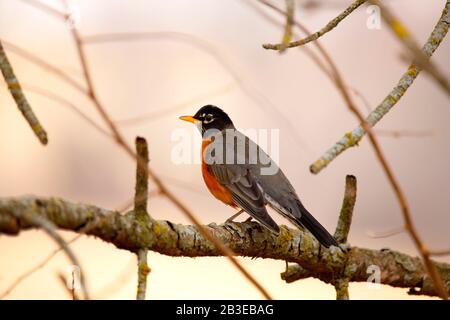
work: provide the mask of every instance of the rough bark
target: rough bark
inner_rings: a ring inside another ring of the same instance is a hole
[[[396,287],[409,288],[416,294],[436,295],[432,282],[423,267],[421,260],[393,250],[375,250],[355,247],[351,247],[345,252],[335,246],[325,250],[307,231],[293,230],[282,226],[280,235],[276,236],[256,223],[234,223],[219,225],[213,223],[204,227],[225,244],[239,256],[275,259],[298,263],[298,265],[290,266],[281,277],[288,282],[312,276],[328,283],[335,283],[337,279],[347,278],[351,281],[367,281],[369,275],[366,270],[373,265],[380,267],[381,272],[380,283]],[[32,213],[41,215],[51,221],[59,228],[95,236],[120,248],[134,252],[146,248],[166,255],[187,257],[220,256],[221,252],[210,242],[204,238],[194,226],[150,219],[149,223],[143,223],[135,219],[133,214],[122,215],[117,212],[108,210],[91,205],[74,203],[61,199],[53,198],[20,197],[0,199],[0,233],[16,235],[21,231],[35,227],[23,216]],[[435,263],[449,292],[450,290],[450,263]]]

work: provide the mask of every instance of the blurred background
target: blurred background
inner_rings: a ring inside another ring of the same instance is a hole
[[[319,175],[310,174],[308,166],[345,133],[357,125],[332,82],[300,48],[291,49],[282,54],[262,49],[261,44],[280,42],[284,29],[271,21],[284,24],[285,18],[255,0],[206,1],[72,0],[70,4],[81,36],[127,32],[148,32],[152,35],[144,39],[90,43],[85,45],[87,61],[99,99],[131,145],[136,135],[147,137],[150,146],[151,166],[169,187],[205,223],[225,221],[234,211],[214,199],[203,185],[199,164],[176,164],[171,161],[171,134],[176,129],[196,130],[192,126],[178,120],[178,116],[193,113],[204,104],[217,104],[230,115],[238,128],[280,128],[280,164],[306,206],[329,231],[334,231],[342,199],[346,173],[358,177],[358,195],[349,241],[353,245],[375,249],[390,248],[417,256],[416,248],[405,232],[382,238],[370,236],[402,227],[400,207],[367,139],[343,154]],[[100,126],[105,127],[91,102],[60,79],[21,56],[5,45],[8,56],[34,110],[49,134],[49,144],[45,148],[39,143],[18,110],[2,80],[0,87],[0,197],[11,197],[24,195],[55,196],[112,209],[120,207],[134,196],[135,163],[111,139],[101,134],[68,106],[36,92],[44,90],[69,101]],[[398,104],[376,127],[382,147],[410,203],[412,215],[421,235],[431,249],[449,248],[450,200],[449,97],[425,74],[421,74]],[[367,28],[367,6],[363,5],[321,40],[341,72],[347,84],[360,94],[354,97],[364,115],[377,106],[397,82],[408,66],[402,57],[404,49],[383,22],[379,30]],[[149,299],[260,299],[260,295],[225,258],[173,258],[150,252]],[[68,24],[20,0],[0,0],[0,39],[24,49],[65,72],[84,86],[81,68]],[[134,255],[91,237],[83,237],[71,245],[84,267],[90,291],[94,298],[135,299],[136,275]],[[15,237],[0,235],[0,293],[20,275],[39,263],[55,249],[56,245],[42,231],[32,230]],[[286,285],[279,277],[285,266],[285,261],[239,258],[244,265],[276,299],[335,299],[335,289],[313,278]],[[6,297],[13,299],[69,299],[56,274],[66,272],[69,262],[60,252],[50,262],[19,285]],[[388,2],[389,7],[402,19],[420,44],[424,43],[441,14],[445,1],[398,0]],[[296,0],[296,19],[313,31],[320,29],[349,5],[351,1],[306,1]],[[402,289],[353,282],[350,287],[351,299],[413,299]],[[155,196],[149,200],[149,212],[154,218],[189,224],[186,217],[164,198]],[[446,38],[432,58],[444,74],[450,74],[450,44]],[[59,10],[64,10],[60,0],[41,1]],[[285,220],[274,214],[275,221],[286,224]],[[76,234],[61,232],[67,240]],[[283,9],[285,1],[272,1]],[[439,257],[440,261],[450,261],[450,257]]]

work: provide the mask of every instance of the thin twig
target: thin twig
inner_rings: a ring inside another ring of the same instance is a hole
[[[333,81],[333,76],[331,72],[327,66],[323,62],[319,56],[312,50],[307,46],[303,46],[298,48],[302,50],[303,54],[304,53],[316,64],[323,73]],[[247,0],[242,2],[249,6],[265,19],[272,24],[283,28],[283,24],[274,18],[266,12],[259,7],[253,0]],[[264,0],[258,0],[259,2],[264,4],[269,7],[270,7],[279,13],[284,15],[287,14],[280,9],[269,2]],[[294,19],[293,23],[300,28],[301,25]],[[293,30],[294,36],[296,31]]]
[[[357,181],[355,176],[351,175],[347,175],[346,178],[345,189],[343,201],[339,217],[337,226],[335,231],[334,236],[337,242],[343,244],[347,242],[348,234],[349,233],[352,220],[353,212],[356,201],[357,189]]]
[[[87,94],[86,89],[75,80],[68,74],[63,70],[59,68],[54,66],[31,52],[12,43],[2,40],[3,43],[8,50],[20,56],[30,62],[36,65],[53,74],[81,93],[85,95]]]
[[[112,137],[110,133],[103,128],[92,119],[83,112],[82,113],[81,109],[74,104],[72,102],[53,92],[42,88],[27,84],[23,84],[24,90],[39,95],[56,102],[63,106],[65,106],[69,108],[75,113],[79,116],[100,133],[108,138]]]
[[[400,226],[402,227],[399,227],[387,230],[381,231],[370,231],[372,230],[367,231],[367,235],[372,238],[385,238],[400,234],[401,233],[405,231],[405,230],[404,226]]]
[[[344,278],[343,279],[339,279],[335,281],[334,285],[336,292],[336,300],[349,300],[349,289],[348,291],[349,284],[349,280]]]
[[[60,247],[58,248],[53,251],[44,259],[38,264],[32,268],[28,270],[22,274],[5,290],[1,293],[0,294],[0,300],[4,299],[7,296],[19,285],[25,280],[32,275],[42,268],[55,256],[63,249]],[[82,234],[78,234],[68,241],[67,242],[68,245],[74,242],[80,238],[81,238]]]
[[[33,213],[28,215],[27,215],[26,219],[35,226],[40,228],[44,230],[61,248],[66,254],[73,265],[79,268],[80,272],[80,283],[83,294],[85,299],[89,300],[89,296],[83,271],[81,266],[77,258],[73,252],[68,245],[68,243],[60,236],[56,230],[56,226],[50,221],[43,217]]]
[[[450,255],[450,249],[447,249],[443,250],[432,250],[430,251],[430,255],[435,256],[439,256]]]
[[[286,20],[283,37],[279,51],[281,53],[285,51],[290,42],[292,38],[292,27],[294,22],[295,6],[295,1],[293,0],[285,0],[286,6]]]
[[[4,78],[8,86],[9,91],[14,99],[17,106],[33,131],[42,144],[45,145],[48,143],[48,139],[47,134],[45,130],[36,116],[31,107],[23,92],[20,84],[7,57],[5,52],[1,40],[0,43],[0,68]]]
[[[135,191],[134,204],[134,211],[137,219],[139,220],[146,221],[143,219],[148,219],[147,205],[148,199],[148,168],[149,158],[148,147],[147,143],[145,139],[141,137],[137,137],[135,141],[136,147],[137,162],[136,175]]]
[[[379,7],[383,20],[388,24],[390,28],[403,45],[406,47],[411,54],[413,59],[413,63],[419,68],[429,73],[429,74],[445,92],[448,95],[450,95],[450,84],[448,80],[445,76],[422,50],[412,35],[407,29],[405,25],[385,6],[380,1],[374,0],[368,0],[373,4]]]
[[[356,9],[367,1],[365,0],[356,0],[347,8],[339,15],[328,23],[325,27],[318,31],[310,35],[303,39],[289,43],[286,47],[289,48],[300,46],[310,42],[316,40],[320,37],[333,29],[343,20]],[[282,44],[263,44],[263,48],[268,49],[276,50],[280,50],[286,45]]]
[[[167,107],[163,109],[154,111],[137,116],[128,118],[115,120],[114,122],[121,127],[135,125],[142,123],[156,120],[163,116],[167,116],[170,112],[181,109],[187,106],[197,105],[200,102],[208,100],[216,96],[225,94],[231,91],[235,86],[235,85],[231,83],[221,87],[205,94],[198,95],[192,98],[181,103],[178,103],[170,107]]]
[[[24,2],[30,5],[35,7],[40,10],[44,12],[60,19],[65,19],[65,14],[57,9],[53,7],[36,0],[21,0]]]
[[[339,217],[336,229],[334,235],[335,238],[338,243],[343,244],[347,243],[348,236],[352,220],[354,208],[356,202],[357,190],[357,181],[355,176],[351,175],[347,175],[345,183],[345,190],[343,200]],[[336,300],[349,300],[349,293],[348,289],[349,283],[349,278],[345,276],[345,272],[338,280],[332,281],[336,291]]]
[[[145,300],[146,292],[147,281],[147,277],[149,273],[151,270],[148,265],[147,262],[147,249],[142,249],[137,252],[138,261],[138,280],[137,295],[136,299],[139,300]]]
[[[135,194],[134,201],[134,215],[136,220],[140,223],[149,223],[150,218],[147,211],[148,191],[148,165],[149,159],[148,146],[146,140],[141,137],[137,137],[135,141],[137,159],[136,172]],[[147,263],[147,248],[141,248],[136,253],[137,257],[138,273],[137,300],[145,300],[147,280],[150,269]]]
[[[298,264],[286,266],[286,270],[281,275],[281,277],[288,282],[311,277],[317,278],[331,284],[335,287],[337,300],[349,300],[349,295],[348,288],[351,276],[350,277],[351,271],[347,273],[346,264],[344,262],[344,268],[339,272],[330,277],[324,277],[322,273],[312,268],[306,268]],[[345,182],[345,190],[342,204],[334,236],[343,251],[348,259],[348,245],[343,246],[347,241],[348,235],[352,221],[354,206],[356,201],[357,185],[356,177],[352,175],[347,175]]]

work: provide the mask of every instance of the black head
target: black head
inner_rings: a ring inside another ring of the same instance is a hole
[[[217,107],[212,105],[206,105],[198,110],[194,116],[190,117],[191,116],[180,117],[180,119],[194,123],[198,124],[199,127],[203,133],[209,129],[213,129],[222,130],[230,128],[235,128],[230,118],[224,111]]]

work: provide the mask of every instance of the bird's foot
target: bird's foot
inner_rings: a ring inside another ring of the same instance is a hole
[[[229,223],[233,222],[234,219],[244,212],[244,210],[240,209],[242,210],[240,210],[235,214],[228,218],[225,222],[225,223]]]

